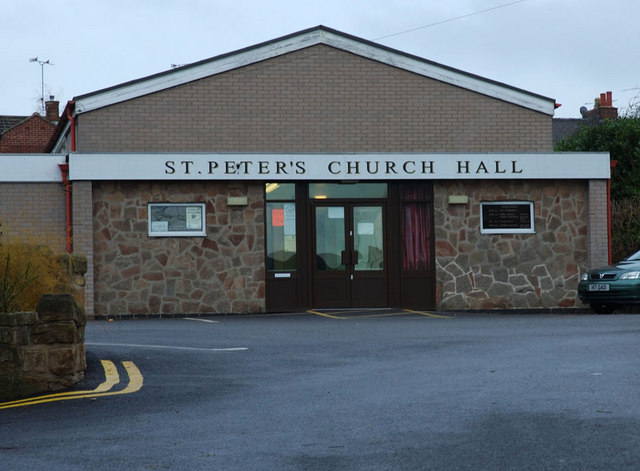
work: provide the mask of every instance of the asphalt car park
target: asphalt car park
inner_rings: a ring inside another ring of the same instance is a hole
[[[466,314],[389,311],[323,311],[283,315],[100,321],[89,322],[86,341],[89,366],[86,380],[71,391],[66,400],[26,404],[0,410],[0,447],[4,469],[205,469],[280,469],[303,470],[352,469],[483,469],[487,470],[522,469],[637,469],[640,465],[640,406],[636,398],[640,382],[640,316],[619,314],[610,316],[560,314],[543,315]],[[108,387],[110,395],[89,392]],[[111,362],[118,375],[108,369],[103,362]]]

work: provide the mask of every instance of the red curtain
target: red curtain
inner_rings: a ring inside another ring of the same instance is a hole
[[[429,239],[428,235],[431,224],[429,207],[424,203],[406,203],[404,206],[404,233],[403,270],[430,270],[431,266]]]
[[[432,226],[430,206],[426,201],[429,197],[429,189],[424,185],[413,185],[409,184],[404,186],[402,193],[402,199],[405,201],[403,205],[404,226],[403,241],[403,270],[431,270],[431,251],[429,245],[429,234]]]

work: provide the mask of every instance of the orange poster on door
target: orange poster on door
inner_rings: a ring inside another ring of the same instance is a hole
[[[272,226],[275,227],[283,227],[285,224],[285,214],[284,209],[272,209]]]

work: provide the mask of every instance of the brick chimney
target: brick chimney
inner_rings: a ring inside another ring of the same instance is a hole
[[[600,97],[594,100],[594,108],[590,110],[581,109],[582,118],[588,118],[601,120],[618,118],[618,108],[613,107],[612,92],[608,90],[608,92],[600,94]]]
[[[46,119],[53,122],[58,122],[59,118],[59,101],[54,101],[54,96],[50,96],[48,101],[45,101]]]

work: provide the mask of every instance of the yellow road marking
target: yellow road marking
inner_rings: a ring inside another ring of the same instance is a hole
[[[362,315],[356,315],[343,317],[334,315],[338,313],[340,314],[355,313],[358,311],[342,311],[332,314],[325,313],[315,310],[307,310],[306,312],[312,314],[334,319],[346,320],[357,319],[377,318],[384,317],[400,316],[407,313],[416,314],[428,317],[435,318],[450,319],[453,317],[433,314],[428,312],[418,311],[408,309],[404,309],[400,312],[395,312],[378,314]]]
[[[359,316],[355,316],[354,318],[362,319],[371,318],[391,317],[396,316],[400,316],[406,314],[403,312],[391,312],[393,313],[375,314]]]
[[[129,361],[122,361],[123,365],[128,373],[129,379],[129,383],[125,389],[118,391],[114,391],[102,393],[90,394],[83,397],[99,397],[116,395],[127,394],[133,393],[138,391],[142,388],[143,384],[143,377],[139,370],[133,362]]]
[[[433,314],[426,312],[425,312],[406,309],[403,311],[410,313],[417,314],[429,317],[436,318],[450,319],[453,317],[451,316],[445,316]]]
[[[112,387],[119,383],[120,379],[116,366],[111,361],[105,360],[101,360],[102,365],[105,372],[105,381],[97,387],[97,388],[89,392],[98,393],[105,392],[111,390]]]
[[[119,375],[116,366],[110,360],[101,360],[101,363],[105,372],[105,381],[93,390],[83,390],[71,391],[40,396],[8,402],[0,403],[0,408],[6,408],[5,406],[16,404],[23,404],[38,400],[42,400],[52,398],[81,395],[95,393],[99,393],[108,391],[120,381]]]
[[[92,398],[133,393],[139,391],[143,385],[143,378],[140,372],[133,362],[127,361],[122,362],[125,369],[129,377],[129,383],[125,388],[119,391],[111,391],[112,388],[120,382],[119,375],[117,369],[113,363],[107,360],[101,360],[105,373],[105,381],[93,390],[81,391],[72,391],[61,393],[35,397],[27,399],[8,402],[0,403],[0,409],[4,409],[37,404],[60,401],[75,399]]]
[[[334,319],[337,319],[344,320],[348,318],[335,316],[317,311],[313,310],[307,310],[306,312],[317,315]]]

